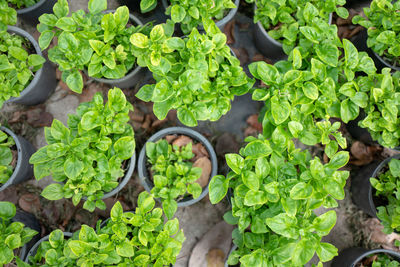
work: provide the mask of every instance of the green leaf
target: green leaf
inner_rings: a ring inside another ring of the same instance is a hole
[[[165,214],[168,219],[172,219],[172,218],[176,212],[177,208],[177,202],[175,200],[167,199],[162,202],[162,206]]]
[[[83,84],[83,80],[82,76],[79,71],[75,69],[70,73],[66,79],[66,83],[69,88],[73,91],[80,94],[81,92],[82,94]]]
[[[167,100],[173,96],[174,94],[174,90],[170,90],[172,89],[166,79],[163,79],[155,85],[153,93],[152,101],[155,102],[162,102]]]
[[[150,84],[145,84],[147,85],[142,86],[136,95],[136,97],[143,101],[148,102],[152,100],[154,92],[154,85]]]
[[[107,9],[107,0],[89,0],[88,7],[90,13],[95,14],[99,13]]]
[[[345,61],[347,65],[350,69],[353,69],[357,67],[359,59],[358,58],[358,51],[356,47],[348,40],[347,39],[343,39],[343,43],[345,55]]]
[[[310,185],[303,182],[298,182],[290,191],[290,196],[291,198],[296,200],[301,199],[305,199],[310,198],[313,192],[313,187]]]
[[[8,48],[9,55],[21,61],[26,61],[28,57],[28,52],[22,48],[20,47],[19,47],[12,46]]]
[[[359,113],[359,107],[349,99],[346,99],[342,102],[341,103],[340,112],[342,120],[346,123],[350,122],[349,121],[353,120],[358,117]]]
[[[278,234],[288,238],[296,239],[299,235],[298,231],[296,228],[297,222],[296,218],[292,217],[291,217],[285,213],[281,213],[271,218],[266,218],[266,223],[271,230]]]
[[[299,134],[300,133],[302,132],[304,128],[303,129],[303,125],[299,122],[294,121],[290,121],[288,124],[289,129],[291,133],[294,136],[292,137],[298,138]]]
[[[22,246],[21,239],[20,235],[16,234],[11,234],[7,236],[4,241],[5,245],[9,246],[7,247],[13,250],[18,248]]]
[[[302,88],[305,95],[309,98],[313,100],[317,100],[319,95],[318,88],[313,82],[305,82]]]
[[[70,240],[72,241],[68,242],[68,246],[71,250],[73,254],[74,254],[78,257],[80,257],[86,254],[86,251],[90,251],[91,250],[91,246],[87,243],[79,240]]]
[[[75,32],[76,30],[77,25],[76,24],[72,17],[63,17],[59,19],[58,20],[56,24],[56,28],[57,27],[64,31],[69,32]]]
[[[291,111],[291,107],[288,101],[284,99],[280,99],[276,96],[271,97],[271,108],[272,116],[274,119],[275,123],[279,125],[286,121],[286,120],[289,116]]]
[[[194,127],[198,124],[196,119],[191,111],[186,108],[179,108],[177,112],[177,116],[180,121],[181,122],[185,125],[190,127]]]
[[[389,165],[390,173],[395,177],[400,177],[400,160],[392,158],[394,159],[390,160]]]
[[[240,174],[244,165],[244,160],[240,155],[236,154],[226,154],[225,157],[228,165],[236,174]]]
[[[54,4],[53,9],[54,14],[59,18],[67,16],[69,13],[69,9],[67,0],[58,0],[57,3]]]
[[[225,177],[221,175],[217,175],[212,178],[209,184],[209,195],[210,201],[212,204],[216,204],[220,202],[226,195],[228,190],[229,182],[229,180],[225,178]]]
[[[149,41],[147,36],[141,33],[134,33],[130,38],[130,42],[135,46],[139,47],[140,48],[147,48],[149,45]]]
[[[176,4],[177,5],[173,5],[171,9],[171,18],[175,23],[179,23],[182,22],[186,15],[186,11],[185,11],[184,7],[181,6]]]
[[[140,3],[140,8],[142,13],[145,13],[150,11],[154,9],[157,5],[157,0],[141,0]]]
[[[314,254],[315,254],[315,250],[306,239],[301,239],[296,245],[296,246],[292,254],[296,256],[292,258],[292,259],[295,266],[301,266],[305,265],[308,261],[310,261]]]
[[[333,210],[331,210],[321,215],[314,219],[313,224],[313,225],[317,231],[324,232],[328,232],[333,228],[336,223],[336,218],[337,220],[336,212]]]
[[[132,245],[128,242],[122,242],[116,246],[116,251],[119,256],[129,258],[134,256],[134,249]],[[140,234],[139,236],[141,236]]]
[[[15,216],[16,212],[16,207],[10,202],[8,202],[0,201],[0,218],[6,221],[10,220]]]
[[[258,158],[256,162],[255,169],[256,175],[261,179],[265,178],[270,172],[270,168],[268,160],[266,157],[261,157],[263,158]]]
[[[254,191],[258,191],[260,184],[259,178],[257,176],[254,172],[250,171],[244,171],[242,174],[242,180],[245,185],[250,189]]]
[[[56,183],[48,185],[42,192],[40,195],[49,200],[59,200],[63,198],[64,196],[64,190],[62,185],[57,183]]]
[[[64,171],[67,177],[71,179],[75,179],[76,178],[81,174],[84,169],[85,166],[83,162],[74,156],[72,157],[67,158],[64,164]]]
[[[114,145],[114,149],[119,158],[123,159],[124,160],[128,159],[132,157],[135,151],[135,139],[131,136],[124,136],[117,140]]]
[[[123,209],[121,203],[118,201],[117,201],[112,208],[110,214],[111,220],[115,222],[120,220],[122,217],[123,213]]]
[[[338,64],[339,52],[338,47],[331,43],[323,43],[316,46],[316,52],[319,58],[322,61],[327,64],[335,68]]]
[[[338,251],[336,247],[334,245],[327,243],[322,242],[322,243],[319,244],[316,249],[317,254],[320,259],[321,262],[325,262],[330,261],[334,257],[338,255]]]
[[[346,151],[341,151],[337,153],[331,158],[331,159],[328,165],[330,168],[334,169],[338,169],[345,166],[349,160],[349,153]]]

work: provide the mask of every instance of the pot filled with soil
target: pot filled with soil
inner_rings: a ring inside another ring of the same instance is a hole
[[[339,253],[339,255],[334,258],[331,267],[342,267],[346,266],[353,267],[358,267],[385,266],[398,266],[400,263],[400,253],[391,250],[385,249],[374,249],[370,250],[363,248],[347,248]]]
[[[379,219],[384,227],[383,232],[388,234],[394,231],[396,232],[400,232],[400,223],[396,218],[400,216],[396,209],[400,202],[396,196],[400,194],[396,191],[400,182],[400,154],[391,157],[386,159],[380,163],[374,162],[362,168],[357,175],[352,180],[351,186],[352,198],[355,204],[361,208],[365,212],[371,216]]]
[[[4,127],[0,127],[0,152],[1,156],[0,163],[0,192],[4,190],[9,186],[18,184],[30,179],[33,175],[33,166],[29,163],[29,159],[36,150],[26,139],[13,133],[10,129]]]
[[[33,0],[34,4],[28,6],[24,6],[16,10],[17,11],[17,15],[21,17],[23,19],[34,25],[38,23],[38,19],[42,14],[47,13],[51,13],[53,9],[54,4],[58,1],[56,0]]]
[[[55,89],[56,85],[56,79],[55,70],[50,63],[44,59],[40,48],[34,37],[22,29],[12,26],[8,26],[7,32],[10,38],[16,39],[15,36],[23,37],[19,40],[15,40],[13,46],[17,43],[22,43],[21,47],[11,49],[11,45],[8,53],[13,55],[11,60],[17,59],[19,63],[23,63],[29,66],[29,69],[14,69],[10,68],[4,71],[10,86],[8,90],[12,90],[14,92],[6,99],[2,99],[10,102],[27,105],[35,105],[45,102]],[[19,83],[13,81],[18,78]],[[17,63],[11,62],[15,65]],[[40,67],[37,71],[36,69]]]
[[[208,191],[208,184],[211,178],[217,174],[217,160],[215,152],[209,141],[201,134],[191,129],[182,127],[171,127],[160,131],[149,138],[139,155],[138,164],[138,170],[139,178],[144,188],[162,202],[164,211],[169,219],[172,217],[178,207],[183,207],[192,205],[204,198]]]

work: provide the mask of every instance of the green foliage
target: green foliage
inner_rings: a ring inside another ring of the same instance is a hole
[[[189,34],[192,30],[202,24],[202,18],[208,19],[221,20],[225,16],[229,9],[236,8],[236,6],[232,0],[168,0],[170,6],[166,10],[166,14],[171,16],[172,21],[175,23],[180,23],[181,29],[184,34]]]
[[[23,37],[15,34],[11,34],[6,31],[0,31],[0,108],[5,101],[12,97],[18,97],[23,90],[27,87],[34,76],[35,72],[41,69],[45,60],[42,56],[35,54],[31,54],[32,50],[34,51],[33,45]],[[1,9],[1,2],[0,7]]]
[[[282,43],[284,52],[288,55],[292,49],[299,44],[304,47],[303,43],[309,35],[316,36],[323,34],[327,27],[330,13],[336,12],[340,18],[348,18],[348,10],[340,6],[345,4],[346,0],[332,0],[328,1],[312,0],[273,0],[269,1],[259,0],[245,0],[249,3],[255,3],[257,7],[254,17],[254,22],[260,22],[271,37]]]
[[[7,3],[8,1],[8,5],[12,7],[16,7],[18,9],[30,7],[34,5],[40,1],[41,0],[6,0]]]
[[[15,25],[17,21],[17,13],[15,9],[11,7],[9,7],[6,1],[0,1],[0,33],[7,30],[7,25]]]
[[[0,266],[7,265],[15,260],[19,260],[19,257],[14,255],[14,250],[22,247],[32,239],[37,233],[37,232],[27,227],[21,222],[12,222],[11,219],[15,216],[16,212],[16,208],[13,203],[7,202],[0,202]]]
[[[176,109],[178,118],[182,123],[188,126],[196,126],[198,120],[207,120],[216,121],[230,110],[232,101],[236,95],[243,95],[251,88],[254,82],[248,78],[241,67],[238,59],[232,55],[230,50],[226,43],[226,37],[218,28],[211,19],[204,23],[206,34],[201,34],[194,28],[190,35],[184,38],[172,37],[174,26],[170,21],[166,24],[155,26],[149,35],[138,33],[132,35],[131,42],[135,46],[134,53],[140,66],[147,66],[153,74],[157,84],[144,85],[136,95],[141,100],[154,102],[153,110],[158,119],[162,120],[166,117],[169,110]]]
[[[383,232],[389,234],[395,231],[400,232],[400,211],[397,209],[400,204],[400,191],[398,190],[400,187],[400,160],[396,159],[392,159],[388,164],[389,170],[379,174],[376,178],[374,177],[370,178],[371,185],[376,189],[375,196],[382,199],[387,200],[386,206],[381,206],[377,207],[377,215],[381,222],[384,227]]]
[[[57,200],[63,198],[72,198],[74,205],[78,204],[83,197],[88,197],[83,207],[91,212],[96,208],[105,209],[105,205],[101,198],[106,193],[117,187],[119,178],[123,177],[125,173],[124,166],[134,153],[135,149],[135,142],[133,128],[128,124],[129,118],[128,112],[133,109],[132,105],[127,101],[122,91],[118,87],[108,91],[108,102],[104,104],[102,95],[98,92],[91,102],[83,103],[78,106],[76,115],[69,114],[68,127],[64,126],[60,121],[54,120],[50,128],[45,127],[45,135],[48,145],[38,150],[30,159],[30,163],[34,165],[34,173],[37,180],[49,175],[57,182],[46,187],[41,195],[50,200]]]
[[[199,197],[203,190],[200,185],[195,181],[201,177],[202,169],[198,167],[193,167],[193,164],[190,160],[194,158],[194,154],[192,152],[192,143],[190,143],[185,146],[180,147],[170,145],[164,138],[155,143],[151,142],[146,142],[146,154],[148,158],[148,162],[151,166],[151,170],[154,186],[151,191],[152,195],[156,198],[161,198],[162,202],[162,206],[167,218],[171,219],[177,210],[177,200],[187,195],[191,195],[195,199]]]
[[[381,56],[383,56],[386,61],[394,66],[399,66],[400,52],[400,13],[398,12],[400,9],[400,1],[382,0],[373,0],[371,3],[369,8],[364,8],[364,13],[367,18],[358,15],[353,18],[353,23],[358,24],[368,29],[368,33],[367,46],[371,48],[375,52]]]
[[[322,206],[326,208],[337,207],[336,199],[344,199],[344,186],[349,175],[349,171],[338,171],[338,169],[346,165],[349,159],[349,153],[344,151],[332,153],[329,163],[323,164],[318,157],[312,158],[307,150],[303,151],[295,148],[292,138],[281,134],[279,129],[276,129],[271,140],[267,140],[261,134],[258,138],[249,137],[245,140],[250,143],[241,149],[239,154],[226,154],[226,161],[231,170],[226,177],[220,175],[213,177],[209,185],[210,193],[210,201],[214,204],[222,200],[225,196],[229,188],[233,188],[232,209],[224,217],[228,223],[239,225],[233,234],[234,241],[238,248],[229,258],[229,263],[233,265],[240,261],[243,266],[267,266],[266,262],[272,266],[304,266],[316,252],[321,262],[329,261],[337,254],[337,250],[333,245],[321,242],[321,238],[327,235],[336,223],[336,212],[331,210],[319,216],[315,215],[314,210]]]
[[[399,261],[396,260],[390,257],[388,256],[390,255],[380,253],[380,254],[377,255],[377,257],[372,263],[371,267],[399,267],[400,265]],[[370,256],[375,256],[373,255],[372,255]]]
[[[0,130],[0,185],[5,184],[9,179],[13,173],[13,167],[11,166],[12,158],[13,160],[13,155],[11,149],[15,144],[15,143],[12,137],[7,135],[6,133]]]
[[[360,89],[368,94],[367,105],[364,109],[366,116],[359,124],[362,128],[367,128],[373,139],[377,141],[385,147],[394,148],[400,145],[400,116],[399,112],[400,106],[400,72],[396,72],[392,76],[389,68],[384,68],[381,74],[376,73],[367,77],[357,77],[357,83]]]
[[[177,219],[168,221],[164,224],[162,216],[162,210],[159,208],[154,208],[155,202],[153,198],[146,192],[142,192],[138,198],[138,206],[135,212],[123,212],[122,206],[118,201],[111,210],[110,218],[105,226],[101,228],[98,226],[96,230],[85,225],[69,239],[65,240],[62,232],[59,230],[54,231],[50,234],[49,241],[41,243],[35,256],[30,259],[34,266],[43,266],[41,261],[45,261],[45,266],[63,266],[67,267],[80,266],[139,266],[143,267],[152,266],[168,266],[175,263],[177,256],[181,250],[182,244],[185,239],[182,230],[179,230],[179,223]]]
[[[39,38],[39,44],[42,49],[46,49],[56,36],[59,43],[49,50],[49,59],[57,64],[62,72],[62,79],[73,92],[82,93],[83,81],[80,71],[87,70],[89,76],[97,78],[118,79],[123,77],[135,66],[136,58],[131,51],[133,47],[128,38],[134,33],[141,32],[145,32],[150,29],[147,25],[143,26],[127,26],[129,22],[129,9],[125,6],[120,7],[113,13],[104,14],[104,12],[107,8],[107,0],[90,0],[88,4],[89,13],[85,13],[82,9],[74,12],[69,16],[69,8],[67,0],[59,0],[53,7],[54,14],[43,14],[39,19],[40,23],[37,28],[41,34]]]

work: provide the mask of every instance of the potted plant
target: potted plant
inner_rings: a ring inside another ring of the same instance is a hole
[[[39,19],[38,29],[41,34],[39,38],[39,44],[42,50],[48,48],[53,39],[57,38],[58,44],[48,50],[48,54],[51,61],[57,64],[62,72],[62,79],[73,92],[82,93],[83,81],[81,71],[86,71],[88,75],[98,81],[122,88],[127,88],[135,85],[140,77],[141,68],[136,65],[136,58],[132,52],[132,45],[129,41],[129,37],[134,33],[142,32],[146,33],[149,27],[145,26],[134,16],[130,14],[126,6],[119,7],[115,12],[105,12],[107,5],[107,0],[91,0],[88,4],[89,13],[80,10],[69,15],[69,8],[67,0],[58,0],[53,9],[54,14],[44,14]]]
[[[1,1],[0,4],[0,32],[2,31],[6,31],[8,25],[15,25],[17,22],[17,14],[15,10],[16,9],[11,8],[6,1]]]
[[[155,197],[161,199],[163,209],[168,219],[171,219],[175,213],[178,207],[182,207],[191,205],[199,201],[207,195],[208,191],[208,184],[210,179],[217,174],[217,160],[216,155],[212,146],[206,138],[199,133],[189,128],[177,127],[172,127],[160,131],[149,138],[139,155],[138,164],[138,172],[141,182],[145,189]]]
[[[0,192],[4,190],[9,186],[18,184],[33,177],[33,167],[29,163],[29,159],[36,150],[26,139],[13,133],[12,131],[4,127],[0,127]]]
[[[218,175],[212,178],[209,186],[210,194],[210,201],[214,204],[222,200],[230,187],[233,191],[232,201],[232,210],[225,214],[224,218],[227,222],[239,226],[233,233],[234,242],[238,250],[232,253],[228,260],[229,265],[234,265],[239,262],[245,266],[258,266],[263,262],[269,262],[271,266],[304,266],[316,252],[321,262],[329,261],[337,254],[337,250],[332,244],[321,242],[321,238],[329,233],[336,222],[336,213],[332,209],[317,217],[313,210],[320,207],[331,208],[338,206],[336,199],[344,199],[344,186],[349,175],[349,171],[337,171],[341,167],[345,166],[349,159],[349,152],[341,151],[329,156],[330,162],[323,165],[318,157],[312,158],[308,150],[301,151],[295,148],[292,138],[283,134],[277,129],[271,139],[267,139],[261,135],[257,138],[249,137],[244,140],[249,143],[237,154],[226,154],[226,161],[231,170],[226,176]]]
[[[309,45],[303,36],[312,35],[328,31],[337,31],[336,26],[329,26],[332,18],[332,12],[336,12],[341,18],[347,18],[348,14],[348,10],[340,6],[345,4],[345,0],[323,1],[314,0],[310,1],[303,0],[301,1],[275,1],[245,0],[249,3],[255,3],[255,9],[254,22],[256,23],[255,34],[255,43],[258,49],[266,56],[270,58],[279,60],[284,58],[289,54],[292,49],[298,45],[302,46]]]
[[[335,257],[332,263],[332,267],[353,266],[358,266],[359,264],[363,264],[360,266],[382,267],[381,266],[395,267],[400,265],[400,254],[396,251],[385,249],[374,249],[370,250],[363,248],[347,248],[339,253],[339,256]]]
[[[162,210],[159,208],[154,208],[155,202],[153,198],[146,192],[142,192],[139,196],[138,201],[138,206],[135,212],[124,212],[121,205],[118,201],[112,209],[110,215],[111,217],[103,227],[98,226],[96,230],[85,225],[82,225],[81,229],[66,240],[64,238],[63,233],[59,230],[52,232],[48,238],[49,242],[45,239],[29,252],[29,257],[25,260],[34,266],[39,266],[43,263],[53,266],[61,265],[66,266],[109,266],[122,264],[126,266],[167,266],[174,263],[181,249],[184,236],[182,230],[179,231],[179,223],[177,219],[172,220],[164,223],[162,216]]]
[[[400,1],[383,0],[373,0],[369,7],[363,9],[366,18],[358,15],[353,18],[352,20],[354,24],[358,24],[366,28],[368,32],[368,36],[366,40],[367,46],[371,49],[370,54],[379,70],[384,67],[388,67],[394,70],[400,71],[400,42],[399,40],[400,30],[397,26],[400,20],[400,16],[399,12],[400,8]]]
[[[17,263],[23,260],[21,260],[29,249],[28,244],[35,236],[37,236],[38,232],[25,226],[25,224],[15,219],[17,213],[16,208],[13,203],[1,201],[0,204],[0,241],[1,239],[0,248],[0,265],[6,265],[10,263]]]
[[[362,168],[356,177],[353,179],[351,187],[352,197],[355,204],[368,214],[379,219],[384,227],[383,232],[387,234],[400,231],[400,221],[398,218],[400,213],[396,209],[399,203],[397,190],[400,174],[400,156],[397,155],[386,159],[378,164],[375,162]]]
[[[225,25],[235,16],[239,6],[240,0],[206,1],[194,0],[196,1],[168,0],[162,0],[162,3],[165,9],[165,14],[170,16],[174,23],[179,23],[183,34],[189,34],[195,27],[203,31],[202,20],[203,18],[214,19],[216,24],[219,29],[224,30]]]
[[[124,187],[131,177],[135,166],[135,142],[133,128],[128,124],[129,118],[128,112],[134,109],[120,89],[115,88],[108,91],[108,102],[104,104],[102,95],[98,92],[90,102],[80,104],[77,110],[77,114],[69,114],[68,127],[64,126],[60,121],[54,120],[51,127],[45,127],[45,135],[48,145],[38,150],[30,159],[30,163],[34,165],[34,173],[37,180],[49,175],[57,182],[49,185],[42,191],[42,196],[50,200],[56,200],[64,198],[72,198],[73,204],[77,205],[81,199],[85,199],[84,208],[92,212],[96,207],[105,210],[105,204],[101,199],[115,195]]]
[[[206,33],[200,34],[197,29],[193,29],[190,35],[184,38],[172,37],[174,25],[169,23],[155,26],[149,35],[138,33],[131,35],[131,41],[135,48],[134,53],[137,57],[139,66],[148,67],[156,81],[156,84],[148,84],[143,86],[136,95],[141,100],[154,102],[153,111],[157,118],[161,120],[165,118],[169,110],[176,109],[178,118],[184,125],[192,127],[197,125],[199,120],[207,120],[216,121],[230,110],[232,101],[236,95],[243,95],[251,88],[254,82],[245,74],[238,59],[232,55],[230,50],[226,43],[226,37],[218,28],[212,20],[203,21]]]
[[[10,9],[14,9],[13,14],[18,15],[32,24],[37,24],[39,16],[45,13],[50,13],[53,7],[57,0],[5,0],[5,4],[9,6]],[[13,25],[16,23],[8,24],[9,25]]]
[[[2,85],[0,89],[0,108],[5,101],[28,105],[35,105],[44,102],[54,90],[56,86],[55,70],[43,57],[39,47],[36,41],[30,34],[25,31],[13,26],[8,26],[8,31],[0,31],[0,43],[2,44],[0,50],[0,61],[1,65],[0,72],[0,80]]]

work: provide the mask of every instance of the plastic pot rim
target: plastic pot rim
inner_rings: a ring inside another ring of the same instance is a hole
[[[7,134],[8,135],[12,137],[14,141],[17,148],[17,161],[16,166],[14,169],[13,173],[10,177],[7,182],[0,186],[0,191],[4,190],[5,189],[12,184],[12,181],[16,178],[16,174],[21,167],[22,157],[22,147],[16,134],[6,127],[0,126],[0,130],[6,132]]]
[[[142,70],[142,67],[136,64],[136,68],[134,64],[134,68],[129,71],[124,77],[117,79],[97,78],[89,76],[89,77],[98,82],[109,84],[111,84],[123,82],[130,79],[130,78],[134,76]],[[129,13],[129,17],[131,21],[135,22],[137,25],[138,26],[143,26],[143,24],[136,16],[131,13]],[[117,10],[112,9],[104,11],[106,14],[115,12]],[[88,74],[87,70],[84,71]]]
[[[234,2],[236,6],[236,8],[232,8],[221,20],[219,20],[216,22],[215,23],[217,27],[221,27],[227,23],[234,17],[238,10],[240,2],[240,0],[235,0]],[[168,5],[168,0],[162,0],[162,4],[165,10],[171,5]],[[205,30],[204,29],[203,25],[199,25],[199,29],[201,30]]]
[[[395,71],[400,71],[400,67],[391,65],[386,61],[383,58],[370,48],[375,57],[386,67],[390,68]]]
[[[40,48],[39,45],[33,37],[32,35],[20,28],[13,26],[8,26],[7,31],[8,32],[14,33],[27,39],[33,46],[37,55],[43,56]],[[34,73],[34,77],[28,85],[23,91],[21,91],[19,96],[17,97],[12,97],[9,99],[4,102],[12,102],[22,98],[29,93],[34,89],[39,80],[41,75],[45,75],[43,73],[43,65],[39,70]],[[44,3],[45,0],[43,0]]]
[[[353,267],[364,258],[369,255],[374,254],[386,253],[390,255],[398,258],[399,260],[400,258],[400,253],[396,252],[392,250],[384,249],[371,249],[373,250],[369,250],[361,254],[360,256],[355,259],[351,265],[351,267]]]
[[[47,0],[40,0],[40,1],[33,5],[32,6],[20,9],[15,10],[17,11],[17,15],[25,14],[30,12],[38,8],[44,4]]]
[[[204,187],[202,193],[198,198],[194,199],[190,197],[183,199],[177,202],[178,207],[183,207],[192,205],[196,203],[202,199],[208,194],[209,190],[208,186],[212,178],[217,175],[218,169],[217,157],[213,147],[209,141],[203,135],[196,131],[192,129],[184,127],[170,127],[164,129],[157,132],[149,138],[143,146],[142,150],[140,152],[138,160],[138,175],[141,183],[146,190],[150,193],[152,188],[146,183],[146,179],[150,180],[146,175],[147,171],[146,164],[147,159],[146,154],[146,143],[149,142],[155,142],[161,139],[167,135],[185,135],[203,144],[209,154],[210,159],[212,166],[211,173],[206,187]],[[155,199],[160,202],[159,198]]]

